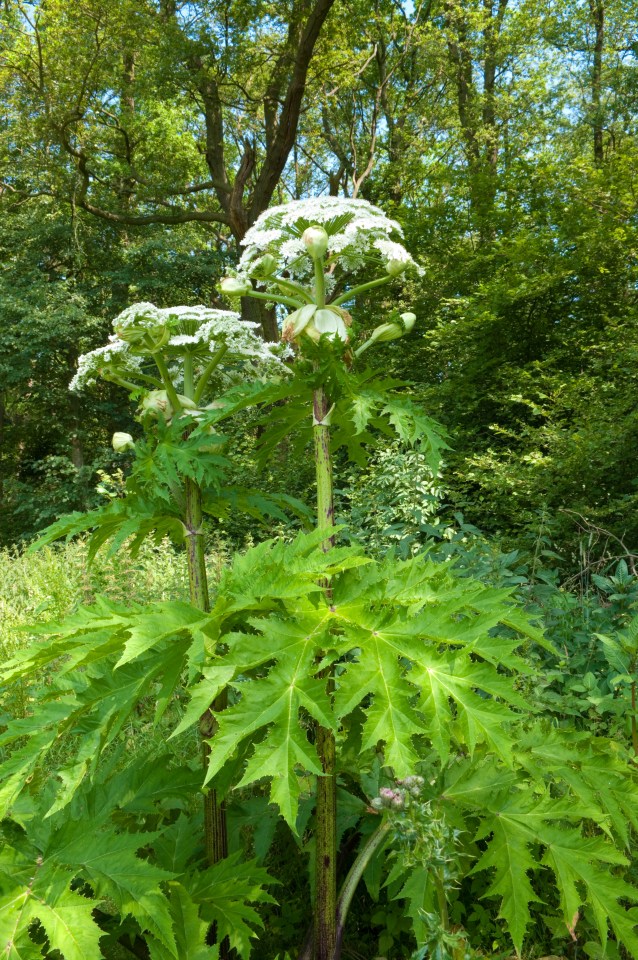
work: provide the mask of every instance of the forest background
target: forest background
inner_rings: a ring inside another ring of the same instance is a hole
[[[124,462],[109,449],[112,432],[128,428],[117,391],[107,385],[81,398],[67,391],[79,354],[103,342],[112,318],[132,300],[223,305],[214,285],[236,258],[244,231],[270,203],[324,193],[357,196],[379,204],[404,225],[407,245],[426,269],[408,291],[405,303],[419,315],[416,334],[389,346],[390,372],[412,383],[415,396],[449,431],[451,447],[440,482],[447,513],[502,539],[504,549],[547,550],[569,572],[603,552],[626,557],[638,539],[636,474],[636,139],[638,16],[631,0],[471,0],[402,4],[393,0],[290,0],[286,2],[78,2],[7,3],[0,14],[0,544],[27,540],[62,512],[95,506]],[[292,471],[283,457],[271,465],[270,485],[304,497],[312,478],[299,463]],[[275,317],[260,313],[265,336],[275,337]],[[253,471],[249,429],[245,435],[245,471]],[[227,532],[239,542],[253,531],[237,525]],[[376,325],[360,306],[358,322]],[[427,516],[413,516],[418,536]]]

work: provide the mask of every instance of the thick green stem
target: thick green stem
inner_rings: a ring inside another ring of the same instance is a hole
[[[434,880],[437,896],[441,926],[444,931],[449,931],[449,920],[446,893],[444,883],[440,873],[441,872],[434,870]]]
[[[366,341],[354,351],[354,356],[358,358],[364,352],[377,341],[371,338]]]
[[[190,352],[186,352],[183,359],[184,394],[190,398],[194,398],[194,366],[193,357]]]
[[[202,500],[200,487],[192,480],[186,477],[185,484],[185,535],[191,604],[208,613],[210,606],[204,547]]]
[[[388,274],[387,276],[362,284],[342,294],[333,301],[331,305],[338,305],[355,297],[361,293],[385,284],[394,278]]]
[[[130,391],[139,391],[141,388],[141,384],[137,384],[114,374],[110,374],[106,372],[101,373],[103,379],[122,387]],[[158,381],[158,386],[162,386],[161,385]]]
[[[176,390],[174,386],[166,363],[159,352],[154,352],[153,358],[160,373],[168,397],[176,413],[181,410],[181,404]]]
[[[274,282],[283,289],[288,290],[303,298],[306,303],[313,303],[314,301],[310,293],[297,283],[277,277],[273,277],[268,280]]]
[[[205,368],[201,375],[196,389],[194,393],[194,402],[198,405],[202,399],[205,389],[212,374],[229,348],[228,344],[223,343],[215,353]]]
[[[202,494],[200,486],[190,478],[184,480],[185,503],[184,518],[187,561],[191,603],[205,612],[210,612],[210,601],[206,568],[203,523]],[[204,796],[205,850],[210,866],[228,856],[226,816],[224,805],[218,801],[216,791],[211,789]],[[200,719],[200,731],[204,764],[207,765],[210,749],[206,741],[214,735],[216,726],[215,712],[226,707],[226,696],[224,691]],[[195,390],[193,378],[193,357],[187,354],[184,363],[184,385],[185,395],[194,400]],[[222,956],[227,954],[226,945],[222,944]]]
[[[272,293],[264,293],[252,290],[245,294],[252,298],[260,299],[269,302],[274,302],[283,304],[297,309],[304,305],[291,297],[287,297],[283,295],[279,295]]]
[[[368,839],[351,868],[341,890],[337,906],[337,936],[334,955],[334,960],[339,960],[348,911],[355,891],[368,864],[385,841],[392,823],[386,818]]]
[[[317,778],[316,827],[316,872],[314,929],[315,933],[314,952],[315,960],[333,960],[336,943],[336,858],[337,854],[336,835],[336,784],[335,741],[333,732],[317,724],[316,729],[316,744],[324,775]],[[317,488],[317,522],[321,530],[334,527],[334,513],[331,458],[330,449],[330,432],[328,423],[329,403],[323,387],[313,391],[313,427]],[[334,543],[334,538],[330,536],[323,542],[323,550],[328,551]],[[334,687],[329,670],[325,675],[329,691]],[[331,602],[331,591],[329,585],[325,583],[326,599]]]
[[[318,308],[322,308],[325,307],[325,280],[323,259],[319,258],[314,260],[315,284],[315,301]]]

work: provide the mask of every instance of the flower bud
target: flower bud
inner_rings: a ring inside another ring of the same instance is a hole
[[[393,277],[398,276],[405,271],[408,265],[406,261],[395,259],[390,259],[386,264],[387,274]]]
[[[319,226],[311,226],[306,229],[302,236],[303,241],[310,255],[314,260],[323,258],[326,253],[329,239],[326,230]]]
[[[144,396],[140,406],[142,415],[157,418],[161,415],[166,421],[170,420],[174,412],[166,391],[164,390],[153,390]]]
[[[258,278],[271,276],[275,271],[277,267],[277,262],[274,256],[270,254],[265,254],[255,265],[253,269],[250,271],[251,275]]]
[[[377,327],[372,333],[369,339],[370,343],[388,341],[399,338],[410,332],[414,327],[416,320],[416,314],[407,312],[400,315],[399,321],[388,322]]]
[[[290,342],[296,338],[307,326],[314,315],[317,309],[314,304],[307,304],[290,314],[284,322],[282,329],[282,341]]]
[[[313,319],[313,323],[316,331],[321,335],[325,335],[332,341],[336,336],[345,343],[348,339],[347,328],[344,320],[340,313],[328,308],[316,310]]]
[[[219,287],[222,293],[230,297],[238,297],[247,295],[252,290],[252,286],[248,280],[244,278],[238,278],[226,277],[221,280]]]
[[[135,446],[133,438],[130,434],[123,432],[114,432],[112,439],[112,444],[113,450],[117,453],[122,453],[134,448]]]
[[[178,395],[179,402],[182,409],[191,410],[197,409],[197,404],[190,398],[184,395]]]
[[[138,324],[119,324],[115,321],[114,326],[115,333],[119,339],[129,344],[133,351],[155,351],[166,345],[171,335],[169,327],[165,324],[153,326],[142,322]],[[141,317],[142,321],[146,318]]]
[[[405,332],[402,326],[397,323],[386,323],[379,326],[374,330],[369,338],[371,342],[383,342],[392,340],[401,337]]]
[[[380,797],[376,797],[371,800],[370,805],[374,810],[380,810],[384,809],[386,805]]]

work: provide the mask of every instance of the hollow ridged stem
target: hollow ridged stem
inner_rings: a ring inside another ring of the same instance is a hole
[[[316,871],[314,933],[314,960],[333,960],[336,943],[336,858],[337,854],[336,833],[336,760],[335,738],[332,731],[316,724],[316,744],[324,775],[317,778],[316,823]],[[329,426],[326,421],[330,407],[324,388],[318,388],[313,393],[313,430],[317,488],[317,514],[318,524],[321,529],[328,529],[334,526],[334,509]],[[323,543],[323,548],[326,552],[333,546],[334,538],[330,535]],[[328,690],[332,690],[333,685],[329,669],[325,674]],[[330,603],[331,593],[329,585],[325,583],[326,597]],[[321,266],[321,277],[323,281],[323,270]]]
[[[205,550],[203,524],[202,491],[199,485],[189,477],[184,480],[185,503],[184,518],[187,562],[191,604],[205,612],[210,612],[210,602],[207,573],[205,563]],[[216,790],[209,790],[204,796],[205,849],[207,861],[211,865],[225,858],[228,854],[227,829],[224,805],[218,801]],[[226,697],[224,692],[200,718],[200,735],[202,739],[203,764],[207,766],[210,749],[206,741],[214,735],[216,726],[215,712],[226,707]],[[196,394],[193,371],[193,357],[188,353],[184,359],[184,394],[194,400]],[[224,957],[228,953],[224,942],[220,956]]]

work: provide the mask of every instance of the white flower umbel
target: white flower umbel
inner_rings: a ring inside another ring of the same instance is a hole
[[[408,270],[420,275],[424,273],[398,239],[402,237],[401,226],[367,201],[344,198],[326,197],[293,202],[272,208],[260,216],[242,241],[246,247],[234,276],[226,278],[220,285],[221,291],[231,298],[249,296],[292,309],[282,324],[282,340],[309,349],[309,340],[318,345],[328,341],[340,344],[350,350],[352,317],[341,305],[355,301],[360,294],[396,280]],[[382,340],[394,339],[411,331],[406,323],[393,322],[377,330],[367,346]],[[357,277],[365,269],[367,276]]]
[[[131,354],[129,344],[112,335],[107,344],[80,356],[78,360],[78,369],[69,386],[70,391],[77,392],[94,385],[98,378],[111,379],[110,374],[118,374],[125,378],[133,378],[141,372],[143,357]]]
[[[266,254],[277,259],[279,271],[305,284],[312,276],[312,264],[307,255],[307,240],[313,228],[322,228],[328,235],[326,265],[334,271],[355,274],[371,266],[385,270],[390,262],[400,262],[420,273],[421,269],[399,241],[402,236],[401,226],[367,201],[333,197],[325,197],[298,201],[274,207],[262,214],[246,234],[242,243],[246,248],[238,267],[239,275],[245,277],[256,275],[259,263]]]
[[[70,385],[70,389],[77,391],[94,384],[99,377],[118,383],[131,391],[152,388],[167,388],[172,395],[175,388],[184,389],[186,367],[189,380],[198,375],[202,387],[200,397],[208,380],[221,363],[227,370],[231,365],[240,367],[244,378],[260,376],[265,370],[283,372],[286,368],[281,359],[281,346],[263,342],[256,332],[258,324],[241,320],[237,312],[198,306],[182,306],[163,308],[145,302],[131,305],[112,322],[115,332],[106,345],[81,356],[78,362],[78,371]]]

